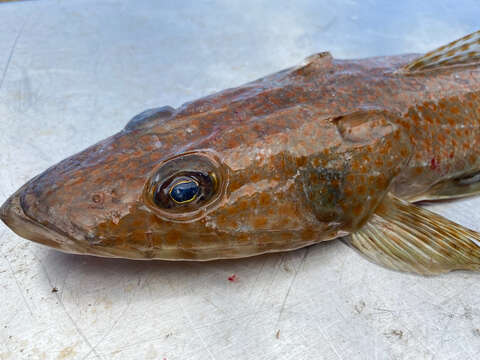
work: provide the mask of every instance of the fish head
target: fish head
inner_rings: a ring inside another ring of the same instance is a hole
[[[169,107],[149,110],[132,119],[122,131],[53,166],[27,183],[6,201],[0,212],[1,219],[21,236],[66,252],[114,257],[201,260],[247,256],[266,252],[287,250],[318,242],[320,238],[338,236],[338,228],[330,223],[318,221],[305,199],[299,169],[306,164],[306,157],[295,147],[285,129],[299,127],[299,121],[285,112],[256,121],[244,121],[242,115],[229,108],[202,111],[204,105],[197,103],[175,110]],[[304,139],[314,136],[309,129],[302,129]],[[294,113],[305,112],[303,108],[295,108]]]

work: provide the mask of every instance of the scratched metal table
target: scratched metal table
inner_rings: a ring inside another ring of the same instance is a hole
[[[0,229],[0,359],[420,359],[478,359],[480,355],[480,274],[461,272],[427,278],[393,272],[371,264],[337,240],[293,252],[240,260],[197,263],[140,262],[68,255],[49,250],[19,238],[1,224]],[[312,53],[327,50],[342,58],[426,51],[480,28],[478,0],[462,1],[375,1],[228,1],[69,1],[31,1],[0,4],[0,201],[33,176],[67,156],[121,129],[130,117],[147,108],[169,104],[174,106],[227,87],[231,87],[298,63]],[[431,205],[432,209],[473,229],[480,230],[480,198]]]

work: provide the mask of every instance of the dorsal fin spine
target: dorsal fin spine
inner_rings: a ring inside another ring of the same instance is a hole
[[[416,72],[449,66],[464,65],[468,65],[478,63],[480,64],[480,31],[477,31],[448,44],[440,47],[428,53],[421,57],[416,59],[402,68],[401,72]]]

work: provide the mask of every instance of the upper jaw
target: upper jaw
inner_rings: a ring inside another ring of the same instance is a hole
[[[69,252],[76,252],[77,243],[67,235],[51,229],[31,218],[25,213],[21,203],[21,198],[24,187],[23,187],[8,198],[0,208],[0,219],[12,230],[20,236],[38,243],[64,251]]]
[[[22,198],[23,190],[28,183],[7,199],[0,208],[0,219],[12,230],[18,235],[22,237],[43,245],[59,250],[66,253],[83,254],[105,257],[140,258],[145,258],[140,255],[127,250],[93,245],[86,240],[83,241],[75,239],[68,234],[61,231],[53,229],[33,219],[26,214],[22,205]]]

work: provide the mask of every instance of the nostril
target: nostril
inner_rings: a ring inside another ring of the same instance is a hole
[[[91,196],[91,204],[88,205],[88,208],[93,209],[103,209],[104,207],[104,205],[105,197],[103,193],[93,193]]]
[[[103,194],[97,193],[96,193],[92,195],[92,200],[95,204],[99,204],[103,203]]]

